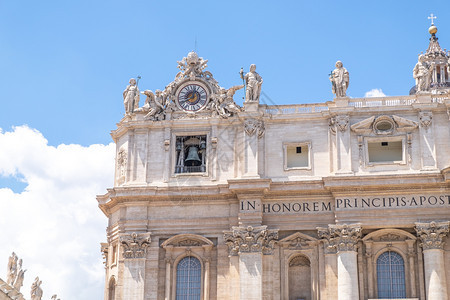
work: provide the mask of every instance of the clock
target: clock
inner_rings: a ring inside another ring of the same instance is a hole
[[[190,83],[185,85],[180,88],[176,98],[178,106],[185,111],[194,112],[198,111],[205,107],[207,103],[208,97],[207,89],[201,85],[196,83]]]

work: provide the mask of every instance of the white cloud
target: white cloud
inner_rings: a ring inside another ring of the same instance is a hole
[[[373,89],[365,93],[364,97],[366,98],[371,97],[385,97],[387,96],[383,93],[382,89]]]
[[[13,250],[23,261],[23,266],[26,270],[24,285],[21,290],[25,297],[29,299],[31,283],[37,275],[43,282],[44,299],[49,299],[54,293],[64,300],[78,300],[103,299],[104,271],[99,243],[106,240],[105,229],[108,221],[98,207],[95,195],[106,193],[106,188],[112,186],[114,163],[114,144],[82,146],[73,144],[69,145],[49,146],[46,140],[41,133],[26,126],[19,126],[8,132],[0,131],[0,176],[11,176],[23,179],[28,184],[24,191],[15,193],[10,188],[0,188],[0,270],[6,270],[8,258]],[[0,271],[0,277],[4,279],[7,275]]]

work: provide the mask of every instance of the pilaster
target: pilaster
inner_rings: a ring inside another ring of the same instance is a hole
[[[448,234],[450,221],[444,222],[416,223],[415,227],[417,234],[421,241],[420,245],[423,249],[424,262],[425,276],[425,280],[427,299],[432,300],[447,300],[448,298],[444,254],[443,246],[444,246],[443,238]]]
[[[329,225],[328,228],[318,228],[318,233],[320,237],[326,239],[328,243],[329,252],[333,248],[337,250],[338,291],[338,300],[352,300],[359,299],[359,288],[357,262],[357,243],[361,236],[362,229],[360,224],[352,224],[350,225],[345,224],[341,225]]]
[[[421,169],[424,171],[433,170],[437,170],[436,151],[434,134],[433,125],[433,115],[432,111],[425,110],[419,112],[419,131],[420,135],[421,155],[422,164]]]
[[[240,297],[241,300],[259,300],[263,298],[262,291],[262,255],[269,255],[273,254],[275,241],[278,239],[278,230],[268,230],[266,226],[260,226],[254,227],[250,226],[244,227],[240,226],[238,227],[234,226],[231,231],[224,232],[224,239],[229,248],[229,252],[230,256],[239,256],[239,267]]]
[[[150,244],[150,233],[140,234],[133,233],[131,234],[123,234],[119,237],[121,245],[123,249],[124,266],[123,291],[123,299],[128,299],[145,300],[145,267],[147,248]]]
[[[340,174],[352,174],[351,159],[351,149],[350,136],[349,115],[345,114],[340,114],[335,116],[331,117],[329,124],[336,141],[335,143],[336,151],[336,168],[335,173],[339,175]]]

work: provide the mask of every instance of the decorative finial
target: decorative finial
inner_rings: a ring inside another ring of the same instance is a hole
[[[427,18],[431,20],[431,25],[428,30],[431,35],[434,36],[437,32],[437,28],[434,24],[434,19],[438,18],[432,14]]]

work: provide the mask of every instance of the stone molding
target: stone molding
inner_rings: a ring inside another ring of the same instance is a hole
[[[326,246],[327,253],[335,253],[335,251],[357,251],[357,244],[361,236],[362,228],[360,224],[344,224],[340,225],[328,225],[328,228],[317,228],[319,237],[320,237],[326,241]]]
[[[122,245],[123,251],[123,256],[125,259],[136,258],[145,258],[147,250],[147,248],[150,244],[151,240],[150,233],[138,234],[134,232],[130,234],[124,234],[119,237],[120,244]]]
[[[449,229],[450,221],[442,222],[433,222],[427,223],[418,223],[420,222],[415,223],[415,229],[419,238],[421,242],[420,246],[422,246],[423,250],[438,249],[442,250],[444,245],[443,238],[449,233]]]
[[[244,129],[247,135],[252,136],[256,133],[257,133],[258,138],[262,138],[265,132],[264,122],[261,120],[252,118],[250,119],[245,120],[244,125]]]
[[[278,230],[268,230],[266,225],[254,227],[252,226],[243,227],[241,226],[233,226],[231,231],[224,231],[224,239],[229,249],[229,255],[232,256],[238,255],[240,253],[261,253],[266,255],[273,254],[273,250],[276,240],[278,240]]]

